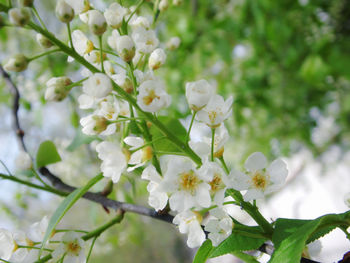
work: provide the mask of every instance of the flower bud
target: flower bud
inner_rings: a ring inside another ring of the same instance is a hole
[[[161,0],[159,3],[159,10],[162,12],[168,9],[169,5],[169,4],[168,0]]]
[[[59,0],[56,6],[56,15],[59,20],[64,23],[69,23],[74,17],[74,11],[72,7],[64,1],[63,0]]]
[[[206,105],[212,96],[214,92],[214,88],[205,80],[198,80],[200,81],[190,82],[186,83],[186,97],[189,105],[192,110],[197,111],[198,111]]]
[[[173,37],[167,42],[166,47],[170,50],[174,50],[178,48],[181,42],[180,38],[178,37]]]
[[[23,27],[24,26],[29,22],[31,17],[29,9],[25,7],[21,7],[23,8],[13,8],[9,10],[8,15],[9,13],[9,18],[12,24]]]
[[[26,57],[22,54],[16,54],[8,60],[6,64],[5,63],[4,68],[6,71],[10,71],[19,72],[23,71],[28,68],[27,67],[29,62],[28,58]]]
[[[31,168],[32,168],[32,162],[31,158],[28,153],[24,152],[25,151],[20,151],[16,158],[15,162],[17,170],[27,170]]]
[[[132,39],[127,35],[122,36],[118,37],[116,41],[117,51],[120,57],[126,62],[128,62],[132,60],[135,54],[135,45]]]
[[[47,83],[47,88],[45,94],[45,100],[50,101],[60,101],[64,99],[68,94],[70,90],[66,87],[73,83],[72,82],[68,77],[62,76],[64,77],[59,77],[51,78]]]
[[[130,94],[132,93],[134,89],[133,88],[133,84],[130,78],[124,73],[119,73],[121,74],[116,74],[112,76],[112,78],[117,85],[118,85],[128,93]]]
[[[174,6],[178,6],[182,4],[183,2],[183,0],[173,0],[173,4]]]
[[[83,126],[82,131],[84,134],[89,135],[97,135],[103,133],[107,128],[109,124],[109,122],[105,117],[97,115],[88,115],[80,120],[80,124]]]
[[[40,46],[42,46],[44,48],[49,48],[53,46],[53,44],[49,39],[42,35],[43,34],[38,33],[36,36],[36,39]]]
[[[20,0],[19,3],[21,6],[28,7],[32,7],[34,2],[34,0]]]
[[[92,10],[88,11],[88,23],[93,34],[100,36],[101,35],[105,32],[107,27],[107,23],[105,18],[101,12],[97,10]]]
[[[152,52],[149,59],[148,64],[150,69],[155,70],[157,69],[164,64],[166,59],[166,55],[163,49],[159,48],[158,48]]]

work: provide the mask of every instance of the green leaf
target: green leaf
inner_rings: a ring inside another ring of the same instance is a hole
[[[104,177],[101,173],[93,178],[83,187],[77,189],[71,193],[63,200],[54,213],[49,222],[48,227],[45,233],[39,255],[39,259],[44,246],[52,235],[57,225],[66,213],[84,194],[94,185]]]
[[[36,159],[36,163],[38,168],[61,161],[61,158],[57,151],[56,147],[52,141],[45,141],[41,143],[37,152]]]
[[[84,144],[88,144],[95,140],[100,140],[98,141],[102,140],[96,136],[88,136],[82,133],[83,132],[79,129],[78,129],[76,134],[71,143],[67,148],[67,150],[71,152],[75,150],[79,147]]]
[[[253,237],[254,233],[246,232],[242,231],[236,232],[238,231],[233,230],[232,234],[225,240],[211,251],[210,257],[216,257],[237,251],[244,251],[256,249],[260,247],[265,241],[267,239],[263,238],[261,238]]]
[[[166,116],[159,116],[158,118],[174,135],[175,133],[177,137],[184,142],[184,139],[186,135],[186,130],[182,125],[178,119],[173,118]],[[153,143],[156,151],[173,152],[183,152],[176,146],[171,141],[167,140],[159,140]],[[152,136],[152,140],[156,140],[161,137],[164,137],[160,130],[152,125],[150,128],[150,132]]]
[[[198,250],[193,261],[193,263],[202,263],[206,262],[207,258],[209,257],[210,253],[213,249],[213,247],[211,242],[208,238],[201,246]]]
[[[299,222],[301,224],[302,224],[299,228],[295,227],[298,223],[293,223],[295,231],[281,241],[276,248],[271,258],[270,263],[280,263],[278,262],[290,263],[299,262],[301,258],[302,252],[308,240],[313,237],[313,239],[325,233],[325,231],[335,227],[350,226],[350,211],[347,212],[342,214],[331,214],[323,216],[311,221],[305,223]],[[280,223],[280,231],[282,226],[287,221]],[[275,240],[279,241],[280,237],[274,237]],[[277,228],[274,232],[276,232]]]

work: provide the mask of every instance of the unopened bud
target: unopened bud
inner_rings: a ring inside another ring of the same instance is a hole
[[[34,2],[34,0],[20,0],[19,3],[21,6],[28,7],[32,7]]]
[[[43,34],[38,33],[36,36],[36,39],[40,46],[42,46],[44,48],[49,48],[53,46],[53,44],[49,39],[42,35]]]
[[[117,51],[120,57],[126,62],[128,62],[132,60],[135,54],[135,46],[133,40],[128,35],[124,35],[117,38],[117,44],[116,42],[117,47]]]
[[[174,50],[178,48],[181,42],[180,38],[178,37],[173,37],[167,42],[166,47],[170,50]]]
[[[183,2],[183,0],[173,0],[173,4],[174,6],[178,6],[182,4]]]
[[[68,4],[64,1],[63,0],[59,0],[56,6],[56,15],[59,20],[64,23],[69,23],[74,17],[74,9]]]
[[[117,75],[113,75],[112,78],[115,82],[118,85],[128,93],[130,94],[132,93],[134,89],[133,88],[133,84],[130,78],[125,74],[115,74]]]
[[[12,24],[23,27],[24,26],[29,22],[31,17],[29,9],[25,7],[21,7],[23,8],[13,8],[9,10],[9,18]]]
[[[161,0],[159,3],[159,10],[162,12],[168,9],[169,5],[168,0]]]
[[[5,63],[4,68],[6,71],[10,71],[19,72],[23,71],[28,68],[27,67],[29,62],[28,58],[22,54],[16,54],[8,60],[6,64]]]
[[[150,69],[155,70],[159,68],[164,64],[166,59],[166,55],[163,49],[159,48],[158,48],[152,52],[149,59],[148,64]]]
[[[50,101],[60,101],[64,99],[68,94],[70,90],[70,89],[66,87],[73,83],[72,82],[68,77],[62,76],[64,77],[59,77],[51,78],[47,83],[47,88],[45,94],[45,100]]]
[[[88,23],[93,34],[100,36],[101,35],[105,32],[107,27],[107,23],[105,18],[103,14],[97,10],[92,10],[88,11]]]

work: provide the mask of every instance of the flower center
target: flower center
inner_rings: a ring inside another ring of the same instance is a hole
[[[146,147],[142,149],[142,162],[148,161],[148,160],[152,159],[153,155],[153,151],[152,147],[148,146],[146,146]]]
[[[219,190],[223,189],[224,184],[223,183],[221,177],[221,175],[216,173],[215,172],[213,180],[209,183],[211,187],[211,191],[215,193],[216,192]]]
[[[193,171],[191,169],[191,171],[183,173],[180,176],[180,185],[182,189],[188,191],[193,192],[196,188],[199,183],[199,178],[195,175]]]
[[[67,245],[67,251],[68,253],[79,254],[80,250],[81,250],[81,246],[76,242],[69,242]]]
[[[261,190],[265,190],[268,184],[268,176],[262,173],[261,171],[257,171],[252,178],[252,180],[254,187]]]
[[[160,97],[156,95],[154,90],[151,90],[148,94],[148,96],[143,97],[143,101],[146,106],[147,104],[147,106],[151,104],[155,98],[160,99]]]

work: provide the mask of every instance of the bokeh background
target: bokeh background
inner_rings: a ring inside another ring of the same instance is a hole
[[[246,157],[253,152],[261,151],[271,160],[282,156],[287,163],[290,172],[286,185],[281,191],[258,202],[262,209],[262,213],[272,220],[278,217],[313,218],[329,213],[339,213],[350,209],[343,203],[344,196],[350,188],[350,6],[346,0],[298,0],[273,1],[267,0],[184,0],[180,7],[172,6],[160,15],[156,29],[163,46],[173,35],[182,39],[180,48],[168,53],[166,65],[156,73],[166,81],[168,91],[172,96],[172,104],[166,113],[179,118],[185,126],[189,123],[189,111],[184,94],[186,82],[204,78],[211,82],[222,96],[234,96],[233,114],[226,123],[231,136],[230,142],[225,148],[225,157],[230,167],[241,168]],[[38,145],[45,139],[54,140],[64,161],[49,168],[64,181],[79,186],[98,172],[99,162],[88,144],[71,151],[69,147],[79,132],[79,117],[82,113],[78,108],[76,99],[80,91],[76,89],[65,101],[58,103],[46,103],[43,98],[46,82],[50,77],[66,75],[75,80],[81,79],[80,66],[74,63],[67,63],[67,55],[54,54],[31,63],[28,71],[11,75],[21,91],[20,121],[26,133],[25,140],[31,153],[35,155]],[[190,262],[195,252],[185,246],[185,237],[180,235],[174,226],[128,213],[123,222],[100,237],[94,250],[92,262]],[[0,181],[0,226],[12,229],[22,229],[54,211],[61,199],[50,194],[43,193],[4,181]],[[0,159],[10,171],[24,177],[16,169],[16,159],[19,149],[12,126],[13,120],[11,113],[12,94],[0,77]],[[35,33],[29,30],[12,27],[0,28],[0,60],[2,64],[12,54],[21,53],[30,56],[44,52],[35,40]],[[78,202],[63,220],[62,227],[77,227],[90,230],[114,215],[108,214],[100,207],[82,200]],[[146,183],[139,180],[136,175],[124,178],[115,187],[111,196],[118,200],[147,205]],[[320,240],[324,248],[315,259],[326,263],[340,260],[345,252],[349,250],[349,243],[340,231],[334,231]],[[50,30],[59,38],[68,42],[66,28],[54,16],[55,0],[35,0],[37,9]],[[232,209],[232,213],[237,219],[250,223],[249,218],[239,209]],[[92,1],[96,8],[104,10],[112,1]],[[71,28],[88,31],[85,25],[76,19]],[[146,3],[140,14],[146,15],[152,12],[151,3]],[[215,262],[239,262],[231,256],[215,260]],[[195,125],[192,136],[202,131],[201,125]],[[124,0],[123,4],[130,6],[137,2]],[[0,165],[0,172],[7,172],[4,167]]]

